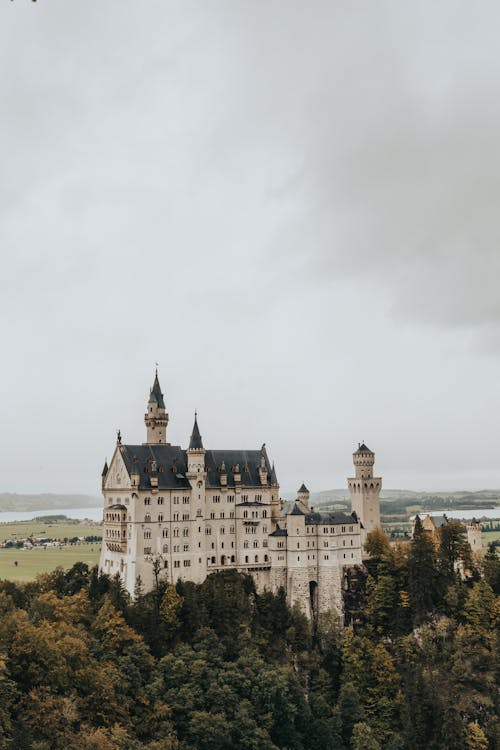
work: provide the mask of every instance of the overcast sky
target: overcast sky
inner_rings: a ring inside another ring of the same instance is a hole
[[[500,487],[498,424],[500,401],[500,13],[498,2],[371,0],[352,2],[112,0],[3,0],[0,6],[0,191],[1,310],[0,491],[99,493],[101,464],[112,455],[119,427],[125,443],[145,441],[144,411],[157,360],[170,418],[168,440],[186,447],[196,407],[206,448],[259,448],[265,441],[284,493],[305,482],[312,491],[344,486],[352,467],[351,453],[362,439],[377,453],[376,467],[387,488],[439,489]]]

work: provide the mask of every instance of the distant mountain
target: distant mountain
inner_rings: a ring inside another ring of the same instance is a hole
[[[15,511],[48,510],[91,507],[98,507],[102,505],[102,499],[93,496],[74,494],[55,494],[51,493],[39,494],[0,493],[0,512]]]

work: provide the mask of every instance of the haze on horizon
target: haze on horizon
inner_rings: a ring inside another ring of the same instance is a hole
[[[351,453],[362,439],[375,451],[385,488],[432,489],[478,489],[500,487],[497,426],[500,397],[500,263],[498,206],[500,202],[500,51],[497,38],[500,9],[494,2],[359,3],[274,1],[172,2],[17,0],[0,6],[2,128],[0,238],[4,366],[1,374],[0,491],[99,493],[101,464],[112,455],[118,427],[125,442],[144,442],[143,416],[156,361],[170,416],[168,439],[186,447],[196,407],[205,447],[256,448],[265,441],[285,494],[305,482],[312,492],[343,486],[352,469]]]

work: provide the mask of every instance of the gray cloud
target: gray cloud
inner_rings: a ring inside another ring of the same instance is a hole
[[[173,440],[185,443],[195,405],[209,445],[259,445],[265,440],[274,453],[286,489],[305,481],[319,489],[341,482],[350,469],[350,450],[362,436],[376,449],[388,483],[419,486],[498,483],[492,405],[499,396],[498,359],[483,356],[498,349],[497,249],[499,66],[496,33],[500,13],[495,3],[407,3],[251,2],[119,3],[16,2],[0,7],[3,115],[1,122],[0,296],[4,355],[0,475],[6,489],[97,491],[96,472],[119,425],[130,439],[142,440],[142,412],[153,361],[160,359],[163,386],[168,396]],[[24,458],[27,433],[40,450],[27,472]],[[472,362],[470,352],[480,348],[483,355]]]

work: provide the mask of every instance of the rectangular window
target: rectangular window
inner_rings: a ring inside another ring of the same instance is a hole
[[[179,568],[180,566],[180,562],[181,561],[177,560],[175,561],[174,562],[174,568]]]

